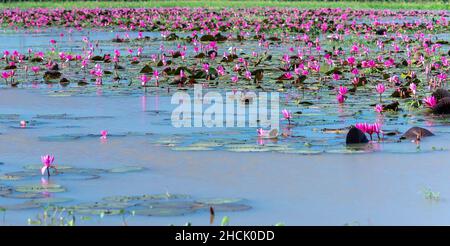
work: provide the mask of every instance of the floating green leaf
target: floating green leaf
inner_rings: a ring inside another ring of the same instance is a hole
[[[31,184],[29,185],[20,185],[15,187],[15,191],[19,192],[32,193],[37,193],[46,192],[53,193],[62,192],[66,191],[66,189],[60,185],[56,184],[38,185]]]

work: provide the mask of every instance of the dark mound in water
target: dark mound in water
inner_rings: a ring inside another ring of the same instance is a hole
[[[399,109],[399,102],[397,101],[395,101],[391,103],[386,105],[383,105],[383,110],[386,111],[390,111],[388,110],[394,111],[398,111]]]
[[[412,127],[402,135],[400,139],[419,139],[423,137],[434,136],[434,134],[428,130],[424,128],[418,127]]]
[[[62,75],[61,72],[53,70],[49,70],[44,73],[43,78],[47,81],[55,79],[59,79],[61,76]]]
[[[450,114],[450,97],[446,97],[439,100],[439,101],[435,106],[433,109],[433,113],[436,114]]]
[[[450,92],[444,89],[440,88],[436,90],[432,93],[432,97],[433,95],[437,101],[441,100],[441,99],[446,97],[450,97]]]
[[[347,134],[346,139],[346,144],[355,144],[368,143],[368,140],[365,134],[359,129],[355,127],[352,127]]]

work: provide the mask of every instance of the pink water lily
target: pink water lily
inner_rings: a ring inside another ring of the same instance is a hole
[[[140,76],[141,84],[144,88],[149,80],[150,82],[150,78],[146,75],[144,74]]]
[[[217,68],[217,72],[220,76],[224,76],[225,75],[225,71],[223,66],[221,65],[220,64]]]
[[[257,130],[257,134],[258,138],[269,138],[274,139],[278,137],[278,131],[277,129],[267,130],[263,130],[262,128],[258,128]]]
[[[338,90],[338,94],[342,95],[346,95],[348,92],[348,88],[344,86],[339,86]]]
[[[379,84],[378,83],[376,87],[375,87],[377,92],[378,92],[380,99],[380,103],[382,100],[382,95],[385,91],[385,87],[384,84],[380,83]]]
[[[284,119],[288,120],[288,123],[291,124],[292,114],[291,112],[286,109],[283,109],[282,112]]]
[[[333,73],[332,77],[334,80],[338,80],[342,77],[337,73]]]
[[[354,66],[356,61],[355,57],[351,56],[347,58],[347,61],[350,66]]]
[[[56,167],[51,164],[54,162],[54,156],[52,155],[44,155],[46,156],[41,156],[41,161],[43,165],[43,167],[41,169],[41,173],[43,176],[45,172],[47,172],[47,176],[50,176],[50,168],[54,168]]]
[[[31,69],[36,75],[40,70],[40,67],[38,66],[32,66]]]
[[[107,139],[108,131],[107,130],[103,130],[99,133],[101,133],[101,137],[99,138],[103,139]]]
[[[380,123],[377,122],[372,124],[364,123],[358,123],[354,126],[363,132],[369,134],[371,140],[372,140],[372,136],[375,132],[377,134],[379,141],[380,139],[380,135],[378,135],[382,132],[381,127],[382,127]]]
[[[231,78],[231,80],[233,83],[237,83],[239,79],[237,75],[233,75]]]
[[[415,83],[411,83],[409,87],[411,91],[413,94],[413,95],[417,95],[416,94],[417,87]]]
[[[375,109],[376,112],[380,114],[382,113],[383,109],[383,105],[381,104],[377,104],[374,109]]]
[[[426,105],[426,106],[430,108],[434,108],[437,103],[437,101],[435,97],[433,96],[428,96],[430,97],[425,97],[423,100],[423,101]]]
[[[251,80],[252,79],[251,72],[248,70],[247,69],[245,73],[245,77],[247,80]]]
[[[263,128],[259,128],[258,127],[257,132],[258,137],[262,137],[268,135],[268,132],[270,131],[266,130],[261,129]]]
[[[202,63],[202,67],[204,71],[208,74],[209,74],[209,69],[210,65],[208,63],[204,63],[203,65]]]
[[[337,100],[339,104],[343,104],[344,103],[346,98],[345,97],[345,96],[341,94],[337,94],[336,96],[336,100]]]

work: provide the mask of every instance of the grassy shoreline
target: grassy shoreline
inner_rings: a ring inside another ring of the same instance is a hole
[[[223,8],[230,7],[234,8],[255,7],[276,7],[315,8],[342,8],[365,9],[384,9],[397,10],[401,9],[418,10],[449,10],[449,4],[441,2],[430,2],[426,1],[410,2],[386,2],[382,1],[362,2],[352,1],[330,2],[308,1],[286,1],[260,0],[240,1],[214,0],[210,1],[188,0],[181,1],[169,0],[156,0],[151,1],[136,1],[130,2],[118,1],[114,2],[106,1],[95,2],[97,1],[78,2],[74,1],[54,2],[20,2],[0,3],[0,8],[52,8],[140,8],[145,7],[149,8],[156,7],[204,7]]]

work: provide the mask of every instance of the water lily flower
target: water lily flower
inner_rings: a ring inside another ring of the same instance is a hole
[[[345,96],[341,94],[337,94],[336,97],[336,98],[338,102],[338,103],[343,104],[345,101]]]
[[[288,123],[291,124],[292,114],[291,112],[286,109],[283,109],[282,112],[284,119],[288,120]]]
[[[415,83],[411,83],[409,87],[413,94],[414,95],[416,95],[416,91],[417,87]]]
[[[27,124],[25,120],[21,120],[20,122],[20,126],[23,128],[25,128]]]
[[[437,78],[441,81],[445,81],[447,77],[447,74],[443,73],[439,73],[441,74],[437,75]]]
[[[368,124],[366,123],[357,123],[356,125],[355,123],[355,127],[362,131],[362,132],[366,133],[368,128]]]
[[[351,56],[347,58],[347,61],[350,66],[356,65],[355,64],[356,60],[355,57]]]
[[[433,108],[434,108],[437,103],[437,101],[435,97],[433,96],[428,96],[430,97],[425,97],[423,100],[423,102],[428,106],[426,107]]]
[[[159,85],[159,81],[158,83],[159,79],[159,74],[158,70],[155,70],[153,73],[153,79],[154,77],[156,81],[155,84],[157,87]]]
[[[377,104],[374,109],[375,109],[376,112],[380,114],[382,113],[383,109],[383,105],[381,104]]]
[[[32,66],[31,69],[35,74],[35,75],[40,71],[40,67],[38,66]]]
[[[231,78],[231,80],[233,83],[237,83],[238,81],[238,76],[237,75],[233,75]]]
[[[273,139],[278,137],[278,131],[277,129],[267,130],[263,130],[262,128],[258,128],[257,130],[257,134],[258,138],[269,138]]]
[[[337,73],[333,73],[332,77],[334,80],[338,80],[342,77]]]
[[[50,176],[50,171],[49,169],[53,167],[54,169],[54,166],[52,164],[54,160],[54,156],[52,155],[44,155],[46,156],[41,156],[41,161],[43,165],[42,169],[41,167],[41,172],[43,176],[46,171],[47,171],[47,175]]]
[[[251,80],[252,79],[251,72],[248,70],[247,69],[245,73],[245,77],[247,80]]]
[[[381,124],[379,123],[370,124],[366,123],[358,123],[354,126],[363,132],[369,134],[371,140],[372,140],[372,136],[375,132],[377,135],[379,140],[380,140],[380,136],[378,135],[382,132],[381,128]]]
[[[375,132],[377,135],[379,140],[380,138],[380,136],[379,135],[381,131],[381,124],[379,123],[375,123],[373,124],[368,124],[367,132],[369,135],[371,140],[372,140],[372,136]]]
[[[338,90],[338,94],[342,95],[346,95],[348,91],[348,88],[344,86],[339,86]]]
[[[222,65],[219,65],[217,68],[217,73],[221,76],[225,75],[225,71]]]
[[[381,83],[379,83],[378,85],[377,83],[376,90],[379,94],[380,98],[380,103],[382,99],[382,95],[385,91],[385,86]]]
[[[97,77],[96,80],[96,84],[98,85],[102,85],[102,80],[103,72],[102,68],[100,64],[97,64],[93,67],[95,68],[90,71],[91,74]]]
[[[400,80],[399,76],[395,75],[393,75],[393,76],[389,78],[389,82],[395,84],[393,85],[398,85],[400,84]]]
[[[284,75],[285,78],[288,79],[292,79],[293,78],[292,73],[288,72],[287,71]]]
[[[143,87],[146,86],[147,82],[151,79],[147,77],[148,76],[144,74],[140,76],[141,84]]]
[[[359,70],[356,68],[355,68],[351,70],[351,73],[356,76],[357,75],[359,74]]]
[[[10,77],[10,73],[5,71],[1,73],[2,78],[5,79],[6,83],[8,81],[6,80]]]
[[[102,139],[106,139],[107,137],[108,131],[107,130],[103,130],[99,133],[101,133],[101,137],[100,138]]]
[[[208,63],[204,63],[203,65],[202,63],[202,67],[204,71],[208,74],[209,74],[209,67],[210,67]]]

